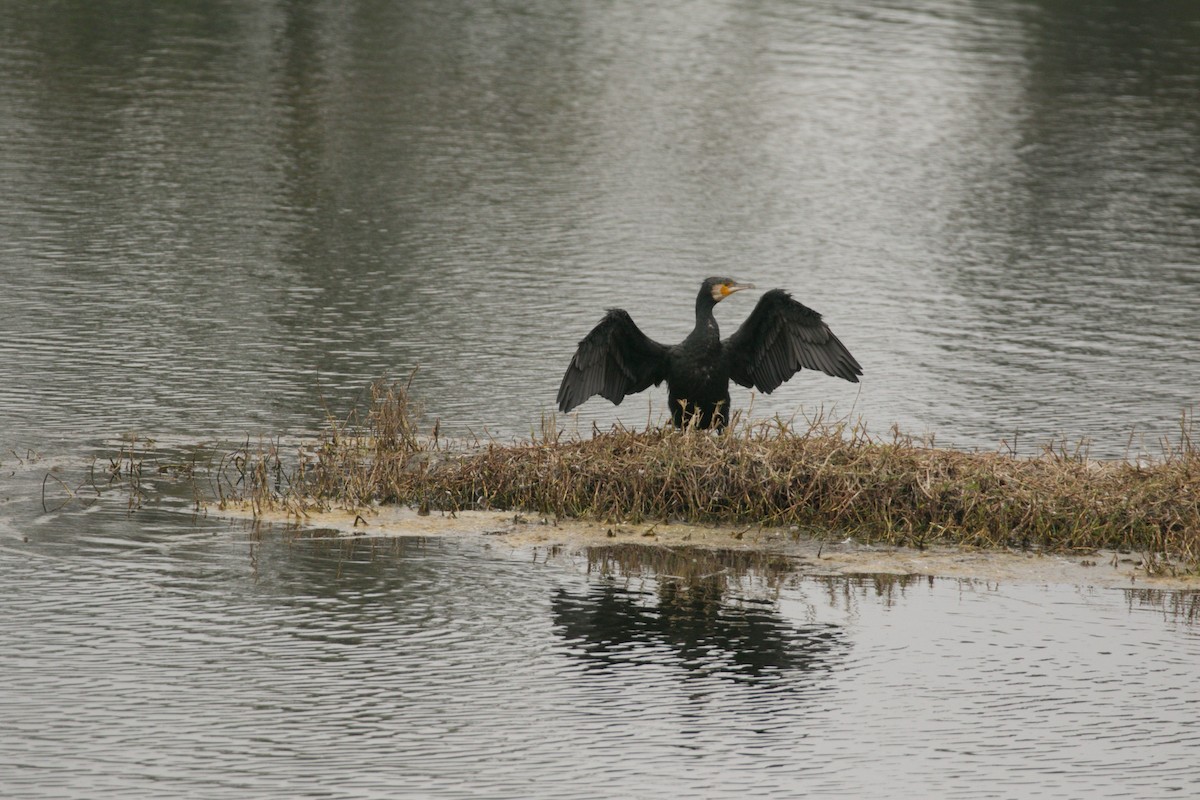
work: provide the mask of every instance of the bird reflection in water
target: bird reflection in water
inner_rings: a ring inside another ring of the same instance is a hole
[[[551,602],[557,630],[591,665],[600,668],[645,661],[663,663],[665,654],[695,677],[714,675],[740,682],[775,682],[797,672],[826,671],[842,660],[847,646],[840,627],[830,624],[795,625],[776,611],[773,596],[793,566],[781,557],[741,551],[616,545],[587,548],[589,570],[604,576],[581,595],[560,589]],[[760,584],[769,596],[757,600],[743,591],[747,582]],[[630,585],[629,578],[647,578],[653,592]]]

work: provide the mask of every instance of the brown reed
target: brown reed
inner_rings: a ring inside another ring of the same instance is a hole
[[[934,447],[893,430],[888,439],[871,438],[861,424],[818,416],[800,425],[777,419],[755,424],[739,423],[723,435],[700,431],[614,429],[587,439],[564,439],[550,420],[529,442],[454,445],[418,435],[407,387],[375,384],[363,424],[355,417],[333,424],[315,449],[302,452],[294,476],[281,478],[277,451],[262,454],[271,464],[248,470],[247,492],[257,507],[283,507],[302,515],[308,509],[336,504],[352,508],[375,503],[410,504],[424,511],[478,509],[518,510],[552,516],[635,522],[654,520],[782,526],[810,535],[918,547],[939,543],[1064,551],[1108,549],[1141,553],[1151,569],[1200,569],[1200,453],[1191,440],[1191,417],[1183,415],[1178,441],[1164,442],[1162,456],[1132,462],[1090,460],[1083,449],[1047,446],[1034,458],[1003,452],[967,452]]]

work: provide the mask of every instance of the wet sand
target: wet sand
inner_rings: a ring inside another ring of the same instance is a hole
[[[310,514],[301,520],[281,512],[260,513],[257,521],[274,525],[335,532],[342,535],[397,536],[481,536],[516,547],[556,547],[578,551],[596,545],[629,544],[669,547],[687,546],[778,553],[796,561],[796,571],[810,575],[911,574],[993,581],[1109,587],[1139,587],[1170,589],[1200,589],[1200,576],[1148,575],[1140,554],[1093,551],[1071,554],[987,550],[939,546],[922,550],[862,544],[854,541],[820,541],[782,528],[706,526],[677,523],[611,524],[578,520],[553,520],[523,513],[475,511],[421,515],[409,508],[382,506],[363,512],[338,510]],[[218,513],[243,520],[253,517],[249,509],[230,508]]]

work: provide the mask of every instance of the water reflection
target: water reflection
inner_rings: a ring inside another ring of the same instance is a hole
[[[887,609],[903,602],[908,590],[920,587],[932,590],[934,583],[963,585],[986,584],[982,581],[938,579],[930,575],[878,573],[855,576],[834,576],[814,575],[809,578],[815,585],[823,587],[825,598],[831,607],[854,608],[861,599],[880,604]]]
[[[0,764],[17,796],[34,786],[68,797],[161,797],[165,779],[176,794],[218,798],[302,792],[315,772],[297,768],[311,760],[355,797],[385,793],[398,784],[423,786],[427,795],[457,796],[465,785],[486,797],[591,796],[565,777],[588,769],[624,795],[682,787],[769,798],[806,785],[833,797],[887,793],[881,782],[854,766],[868,756],[923,794],[981,796],[938,769],[940,748],[960,753],[970,785],[991,786],[1016,767],[1068,795],[1102,785],[1163,789],[1186,782],[1187,770],[1162,766],[1195,745],[1193,704],[1177,690],[1195,673],[1195,599],[1185,595],[992,585],[912,577],[806,578],[806,565],[762,554],[694,549],[599,547],[577,557],[511,550],[498,540],[328,538],[246,529],[149,507],[133,514],[102,497],[87,513],[53,515],[14,538],[11,516],[0,517],[0,562],[3,566],[0,669],[8,679],[0,698],[11,734],[0,747]],[[548,788],[530,793],[529,774]],[[128,770],[131,753],[145,772]]]
[[[1200,591],[1168,591],[1153,589],[1126,589],[1124,592],[1130,609],[1161,612],[1164,619],[1192,624],[1200,623]]]
[[[795,626],[766,607],[724,606],[695,587],[683,589],[674,581],[665,581],[654,596],[608,583],[592,587],[584,595],[558,590],[551,604],[558,633],[593,667],[611,668],[633,663],[671,661],[697,677],[715,676],[741,682],[792,683],[795,672],[828,671],[834,667],[846,645],[835,625]]]
[[[622,665],[670,660],[695,678],[717,676],[737,681],[787,684],[795,680],[794,672],[831,671],[844,656],[846,643],[838,626],[827,624],[798,626],[780,616],[771,598],[793,572],[793,564],[781,557],[743,551],[625,545],[586,548],[587,571],[604,577],[580,593],[559,589],[551,602],[557,632],[591,667],[616,669]],[[754,596],[766,588],[767,597]]]

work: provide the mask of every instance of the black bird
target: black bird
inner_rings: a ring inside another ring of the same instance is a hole
[[[816,312],[793,299],[787,292],[776,288],[764,294],[751,314],[733,335],[722,341],[713,311],[715,304],[734,293],[754,286],[715,276],[703,281],[696,302],[696,326],[690,335],[679,345],[667,346],[648,338],[623,309],[610,309],[600,323],[582,340],[564,375],[557,397],[559,410],[567,413],[597,393],[618,405],[626,396],[667,380],[672,418],[676,427],[724,428],[729,418],[729,380],[768,394],[801,369],[814,369],[856,383],[862,367]]]

